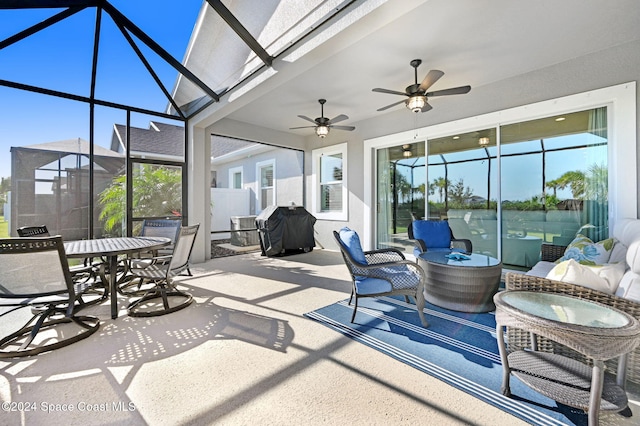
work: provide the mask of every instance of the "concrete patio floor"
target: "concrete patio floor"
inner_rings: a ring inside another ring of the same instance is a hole
[[[241,425],[364,424],[370,425],[433,424],[515,425],[524,423],[510,415],[362,344],[353,341],[303,316],[307,312],[349,297],[350,279],[339,252],[317,249],[309,253],[269,259],[256,253],[214,259],[192,267],[193,277],[182,277],[180,286],[194,295],[195,303],[187,309],[172,314],[150,319],[128,317],[123,309],[118,319],[110,319],[108,303],[88,308],[83,313],[98,315],[102,321],[101,329],[89,338],[65,348],[24,360],[0,360],[0,400],[21,403],[22,411],[3,411],[0,415],[2,425],[116,425],[191,425],[218,424]],[[636,424],[617,415],[602,417],[605,424]],[[120,298],[120,308],[125,307],[126,299]]]

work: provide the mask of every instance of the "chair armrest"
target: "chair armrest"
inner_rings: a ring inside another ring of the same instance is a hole
[[[363,252],[367,260],[368,264],[373,265],[384,263],[400,261],[405,260],[405,256],[400,250],[391,248],[384,249],[380,249],[368,251]]]
[[[427,251],[427,248],[425,243],[424,240],[420,239],[414,239],[412,240],[416,248],[417,248],[423,253]]]
[[[562,257],[567,247],[558,245],[548,244],[542,244],[541,249],[541,260],[553,262]]]
[[[453,238],[451,241],[451,247],[454,248],[464,248],[464,249],[466,253],[471,253],[472,251],[472,244],[471,240],[467,239],[461,239]]]
[[[424,285],[425,276],[424,270],[415,262],[408,260],[403,260],[369,265],[353,264],[353,275],[360,277],[383,279],[391,283],[393,289],[404,288],[408,288],[417,286],[421,292]]]

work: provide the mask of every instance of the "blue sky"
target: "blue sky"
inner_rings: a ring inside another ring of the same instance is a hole
[[[96,8],[88,8],[0,51],[0,79],[62,91],[89,97],[91,77],[91,61]],[[0,177],[10,176],[10,146],[23,146],[75,138],[89,139],[89,110],[87,104],[0,86]],[[103,13],[97,74],[96,98],[161,112],[166,106],[167,100],[110,18]],[[131,21],[144,31],[177,60],[182,61],[201,6],[202,0],[111,0],[112,4]],[[61,11],[63,9],[33,9],[29,10],[0,10],[0,41]],[[98,144],[108,146],[114,121],[124,125],[126,118],[124,111],[97,107],[95,137]],[[170,92],[178,74],[150,50],[138,44]],[[147,127],[151,117],[135,114],[131,117],[135,126]]]

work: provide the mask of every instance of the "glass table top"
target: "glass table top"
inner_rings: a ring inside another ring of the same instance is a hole
[[[498,259],[488,256],[476,253],[464,254],[468,259],[461,260],[447,257],[453,252],[447,251],[428,251],[419,255],[419,257],[426,261],[451,266],[474,267],[483,267],[496,266],[500,265],[500,261]]]
[[[551,293],[520,291],[507,291],[497,295],[500,300],[514,308],[541,318],[573,325],[601,328],[619,328],[627,326],[630,322],[629,318],[617,310],[585,300]]]

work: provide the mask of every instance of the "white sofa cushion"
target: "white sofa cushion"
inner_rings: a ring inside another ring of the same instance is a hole
[[[626,265],[623,263],[614,263],[602,265],[587,265],[581,264],[573,259],[569,259],[558,264],[547,274],[546,278],[553,280],[576,284],[609,294],[614,294],[618,288],[619,284],[625,273]]]
[[[534,265],[532,269],[525,273],[529,275],[543,278],[547,276],[547,274],[557,265],[553,262],[545,261],[539,261]]]

